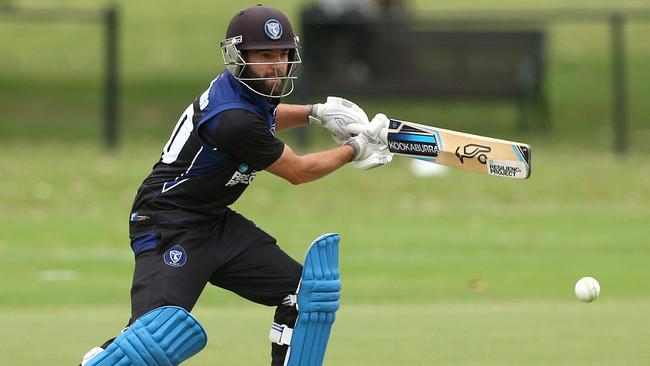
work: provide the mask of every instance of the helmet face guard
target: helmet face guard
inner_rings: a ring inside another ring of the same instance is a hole
[[[299,38],[295,35],[291,46],[285,45],[284,46],[278,45],[274,47],[262,47],[248,48],[244,50],[281,49],[289,49],[289,59],[285,62],[246,62],[238,45],[242,45],[243,37],[240,35],[221,41],[220,47],[224,62],[227,68],[233,76],[237,80],[254,92],[265,97],[272,98],[281,98],[287,96],[293,92],[294,88],[294,82],[297,78],[295,74],[301,62],[298,47]],[[271,77],[250,76],[249,69],[250,65],[287,65],[287,70],[286,75],[278,75],[275,66],[276,75]],[[258,90],[250,84],[260,81],[268,81],[266,80],[280,81],[281,86],[277,88],[277,82],[267,94],[264,90]]]

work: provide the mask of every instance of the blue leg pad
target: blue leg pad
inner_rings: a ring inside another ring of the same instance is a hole
[[[335,313],[338,309],[341,287],[338,256],[338,247],[340,238],[338,234],[326,234],[315,240],[311,245],[307,253],[303,269],[302,277],[297,292],[297,301],[298,317],[294,327],[288,354],[285,362],[285,366],[318,366],[322,365],[331,329],[335,319]]]
[[[150,311],[139,318],[113,341],[105,350],[90,360],[85,366],[176,366],[197,353],[204,348],[207,342],[207,337],[205,331],[195,318],[183,308],[172,306],[165,306]]]

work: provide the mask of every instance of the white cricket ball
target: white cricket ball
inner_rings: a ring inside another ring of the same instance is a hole
[[[591,277],[583,277],[576,282],[575,289],[575,293],[578,298],[579,299],[585,302],[591,302],[597,299],[600,293],[600,286],[598,282],[595,278]]]

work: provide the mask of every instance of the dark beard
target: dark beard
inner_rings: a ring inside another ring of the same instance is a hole
[[[284,90],[287,81],[285,78],[284,80],[280,80],[280,84],[273,91],[273,86],[269,87],[266,83],[265,84],[266,80],[245,80],[241,82],[243,82],[253,89],[263,94],[275,96],[280,96]],[[245,66],[241,74],[241,78],[259,78],[260,76],[254,73]]]

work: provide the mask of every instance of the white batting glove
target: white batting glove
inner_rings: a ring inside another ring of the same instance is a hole
[[[372,120],[368,125],[363,128],[362,134],[366,136],[369,141],[378,143],[388,148],[387,134],[390,121],[386,115],[379,113]]]
[[[388,164],[392,161],[393,155],[388,149],[377,149],[378,145],[373,143],[369,143],[366,151],[368,156],[366,158],[355,161],[352,164],[353,168],[365,170],[371,169],[380,166]]]
[[[387,141],[387,132],[389,120],[384,114],[378,114],[361,132],[359,136],[351,138],[347,143],[351,145],[355,150],[352,166],[357,169],[361,169],[366,170],[390,163],[393,157],[388,148]]]
[[[343,98],[329,96],[325,104],[315,104],[310,107],[309,119],[310,123],[320,125],[326,128],[331,133],[334,140],[339,144],[344,144],[352,137],[360,134],[363,127],[369,124],[366,113],[362,109],[352,102]]]

